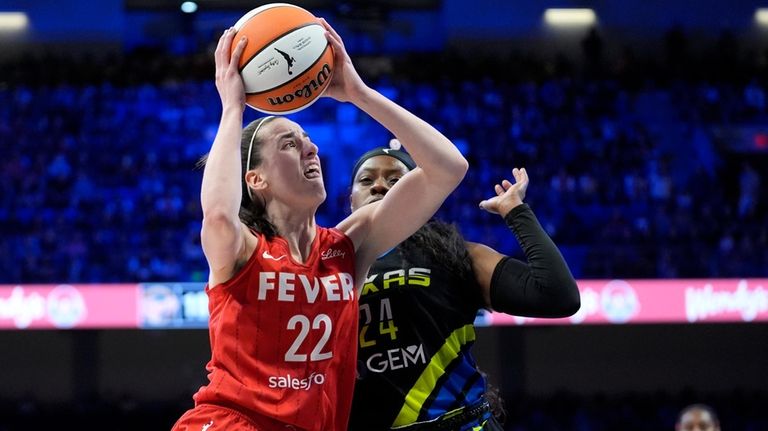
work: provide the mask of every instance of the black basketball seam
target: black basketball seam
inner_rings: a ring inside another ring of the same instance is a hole
[[[238,70],[241,74],[244,69],[252,60],[276,41],[285,36],[305,27],[320,24],[314,23],[310,23],[295,27],[290,30],[282,34],[281,34],[265,44],[263,48],[256,52],[251,56],[247,60]],[[326,49],[331,44],[326,40]],[[274,87],[268,90],[264,90],[263,92],[269,91],[278,87]],[[325,50],[320,54],[320,59],[325,52]],[[256,93],[245,93],[248,94],[258,94]],[[312,64],[313,66],[316,62]]]
[[[303,77],[303,74],[300,74],[295,77],[279,85],[266,90],[261,91],[257,92],[246,92],[245,95],[256,95],[266,93],[275,89],[286,85],[294,81],[299,78]],[[325,48],[320,55],[307,69],[308,70],[315,66],[322,58],[331,45],[328,42]]]

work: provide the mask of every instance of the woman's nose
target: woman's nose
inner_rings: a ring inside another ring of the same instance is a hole
[[[307,138],[303,139],[304,152],[307,157],[310,157],[318,154],[319,149],[316,144],[315,144]]]

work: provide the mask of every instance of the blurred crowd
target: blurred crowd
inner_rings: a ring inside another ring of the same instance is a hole
[[[441,66],[451,59],[439,56],[416,67],[406,59],[390,61],[392,72],[370,74],[369,83],[440,129],[458,144],[472,166],[466,180],[438,214],[441,219],[456,223],[468,239],[483,242],[507,254],[522,255],[499,217],[480,212],[476,203],[492,194],[493,184],[511,176],[512,167],[526,166],[531,179],[527,200],[563,252],[577,278],[764,277],[768,274],[768,124],[768,76],[759,65],[706,76],[669,64],[663,69],[647,67],[648,77],[632,66],[599,67],[589,63],[577,72],[565,63],[551,66],[528,59],[509,57],[484,70],[515,70],[509,74],[450,72]],[[199,242],[200,221],[199,188],[202,174],[194,165],[210,146],[218,124],[219,102],[212,80],[212,65],[207,52],[178,58],[147,49],[123,55],[63,59],[52,54],[0,66],[0,254],[0,283],[204,281],[207,271]],[[333,225],[347,214],[348,172],[357,156],[373,146],[386,143],[389,137],[353,107],[325,100],[298,114],[297,121],[316,131],[330,194],[319,215],[320,222]],[[365,72],[376,61],[363,57],[360,68]]]

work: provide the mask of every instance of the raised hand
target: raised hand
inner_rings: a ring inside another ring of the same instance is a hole
[[[245,35],[238,41],[233,52],[232,47],[233,40],[236,32],[234,28],[230,26],[223,34],[220,38],[214,55],[215,59],[215,83],[221,99],[223,108],[234,107],[244,109],[245,99],[245,94],[244,85],[238,69],[239,61],[247,42]]]
[[[479,207],[486,211],[504,216],[515,207],[523,203],[529,182],[527,171],[523,168],[515,168],[511,171],[516,182],[513,184],[505,178],[500,184],[496,184],[494,188],[497,196],[481,201]]]
[[[332,47],[334,54],[334,70],[332,79],[324,95],[342,102],[354,101],[356,97],[360,95],[365,87],[364,83],[355,69],[349,56],[344,46],[343,41],[339,35],[328,23],[324,18],[317,19],[326,30],[326,37]]]

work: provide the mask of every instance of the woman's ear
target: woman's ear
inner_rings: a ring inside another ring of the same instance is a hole
[[[245,181],[247,186],[254,190],[263,190],[267,188],[268,184],[263,174],[256,169],[248,171],[245,175]]]

